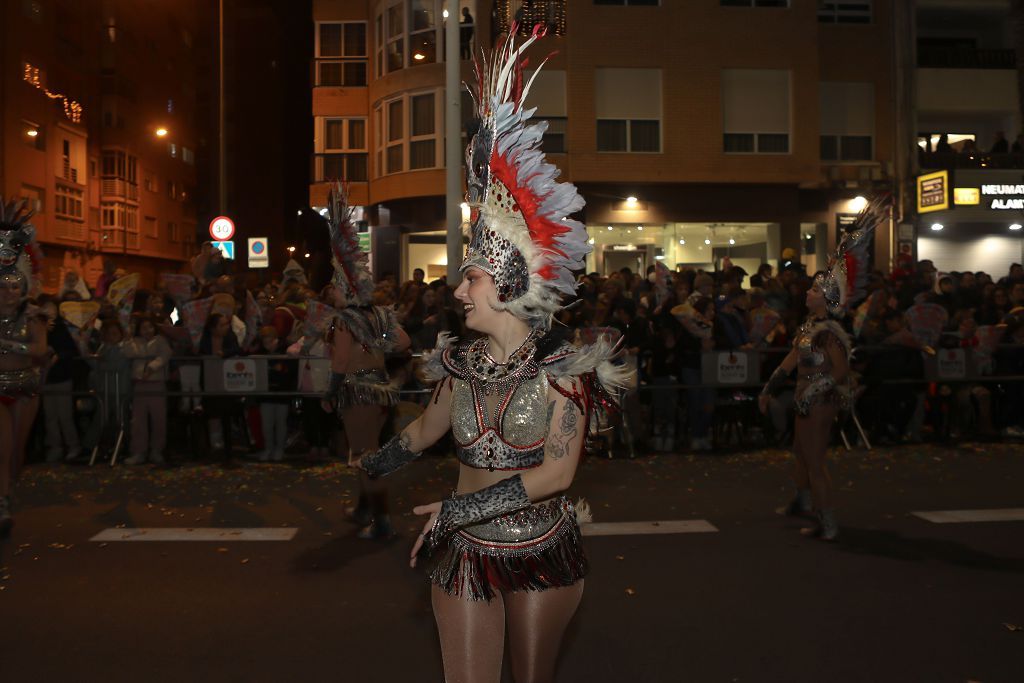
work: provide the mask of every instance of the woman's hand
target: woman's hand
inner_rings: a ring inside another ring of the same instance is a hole
[[[766,394],[761,394],[758,399],[758,406],[760,411],[763,415],[767,413],[769,406],[770,397]]]
[[[439,501],[428,505],[418,506],[413,509],[413,513],[417,515],[429,515],[428,519],[417,539],[410,553],[410,567],[414,568],[416,566],[417,556],[425,541],[427,535],[433,526],[435,521],[441,510],[442,503]]]

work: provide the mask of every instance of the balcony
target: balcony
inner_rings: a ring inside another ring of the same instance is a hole
[[[1024,169],[1024,153],[1009,153],[995,154],[974,152],[966,153],[947,152],[941,153],[935,152],[929,153],[919,149],[918,155],[920,167],[925,170],[936,169]]]
[[[331,182],[337,180],[347,182],[366,182],[368,178],[368,153],[319,153],[312,156],[312,176],[313,182]]]
[[[980,49],[972,47],[952,46],[930,46],[918,45],[918,68],[955,69],[1016,69],[1015,51],[1011,49]]]
[[[103,199],[114,199],[119,198],[134,201],[139,201],[138,185],[119,178],[112,178],[104,177],[101,181],[101,194]]]

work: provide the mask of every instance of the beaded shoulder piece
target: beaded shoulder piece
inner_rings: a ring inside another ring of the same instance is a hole
[[[848,357],[852,354],[853,350],[851,338],[844,328],[834,320],[819,320],[819,321],[807,320],[800,328],[794,340],[794,344],[798,343],[800,338],[804,336],[809,336],[812,344],[816,344],[820,335],[828,333],[834,335],[842,346]]]

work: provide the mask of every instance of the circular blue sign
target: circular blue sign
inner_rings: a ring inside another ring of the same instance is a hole
[[[263,253],[265,249],[265,245],[262,241],[258,241],[253,243],[252,247],[252,251],[255,255],[259,255]]]

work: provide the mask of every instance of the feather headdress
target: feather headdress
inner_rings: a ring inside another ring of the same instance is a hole
[[[469,246],[461,270],[475,265],[493,277],[498,293],[497,309],[506,310],[535,327],[549,328],[552,314],[561,307],[562,295],[572,295],[576,288],[574,272],[585,268],[585,256],[591,250],[584,224],[568,217],[582,208],[585,202],[571,183],[557,183],[558,169],[547,161],[540,147],[548,123],[526,124],[537,109],[524,109],[524,103],[540,67],[524,85],[522,53],[545,33],[539,24],[528,39],[515,46],[516,27],[488,60],[474,62],[477,83],[470,90],[474,97],[480,126],[466,151],[468,199],[472,217]]]
[[[0,196],[0,276],[16,276],[24,281],[26,291],[31,289],[34,281],[40,271],[42,263],[42,254],[35,240],[35,228],[29,221],[34,212],[25,208],[27,203],[25,199],[7,202]]]
[[[869,252],[872,234],[877,226],[889,218],[890,195],[886,194],[875,198],[861,211],[848,231],[840,236],[836,251],[830,258],[827,269],[816,277],[815,282],[823,293],[829,313],[837,317],[842,316],[847,306],[854,305],[864,296],[868,277]]]
[[[353,211],[348,202],[348,195],[344,185],[336,182],[331,188],[328,201],[328,221],[334,274],[332,282],[343,289],[347,300],[358,305],[371,305],[374,288],[374,283],[369,268],[369,259],[360,247],[356,227],[352,220]]]

